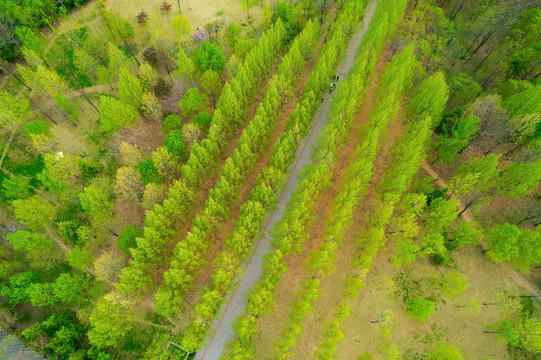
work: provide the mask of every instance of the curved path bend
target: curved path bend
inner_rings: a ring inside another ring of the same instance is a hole
[[[327,94],[323,103],[318,111],[310,133],[301,143],[296,153],[296,160],[290,169],[285,187],[278,200],[277,208],[268,214],[262,235],[252,255],[244,265],[242,273],[236,281],[236,286],[227,297],[220,311],[220,317],[216,319],[207,335],[205,348],[198,352],[195,357],[196,360],[215,360],[219,359],[226,345],[235,336],[231,325],[237,317],[242,314],[246,305],[246,297],[248,290],[254,286],[259,279],[262,273],[263,258],[271,249],[272,230],[274,226],[283,216],[287,205],[293,193],[298,181],[299,174],[310,161],[318,140],[318,136],[326,124],[329,107],[329,101],[333,96]],[[374,13],[376,1],[372,1],[366,9],[362,28],[357,30],[350,40],[345,57],[338,67],[337,74],[343,76],[349,72],[353,64],[355,55]],[[336,85],[340,87],[340,82]]]

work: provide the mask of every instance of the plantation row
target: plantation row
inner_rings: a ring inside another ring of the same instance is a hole
[[[385,174],[382,188],[385,192],[381,198],[380,207],[374,214],[367,230],[359,240],[357,246],[362,249],[360,254],[354,256],[354,263],[355,273],[348,275],[344,283],[345,289],[342,295],[343,299],[335,308],[333,317],[328,320],[324,332],[323,342],[318,345],[315,354],[315,358],[325,360],[335,358],[338,342],[344,339],[344,334],[340,327],[343,321],[348,318],[353,300],[359,293],[364,284],[364,278],[369,269],[372,260],[381,246],[385,244],[385,230],[393,213],[395,206],[402,196],[406,192],[413,177],[417,172],[424,155],[427,141],[431,135],[432,118],[425,108],[414,107],[410,106],[409,110],[412,121],[406,134],[400,144],[396,146],[393,153],[396,157],[389,169]],[[428,103],[439,104],[443,110],[443,104],[440,104],[434,96],[423,99]],[[421,90],[431,81],[426,81],[421,86]]]
[[[355,161],[348,170],[343,188],[335,199],[332,214],[324,241],[319,249],[312,253],[306,266],[311,274],[301,284],[301,288],[297,291],[295,303],[291,304],[292,309],[289,314],[289,319],[284,326],[276,351],[275,359],[285,359],[291,356],[290,349],[296,345],[297,338],[302,336],[302,329],[304,321],[313,308],[313,304],[321,294],[321,281],[333,271],[337,257],[337,251],[345,239],[345,232],[351,225],[353,215],[359,204],[360,199],[364,196],[367,186],[372,174],[373,162],[377,154],[379,137],[385,130],[390,121],[396,117],[404,89],[410,81],[413,68],[413,47],[410,46],[392,60],[382,77],[376,92],[381,95],[382,99],[378,100],[379,106],[370,122],[362,144],[357,148]],[[344,124],[344,118],[338,117],[330,120],[333,127],[340,129],[349,127],[350,122]],[[361,56],[357,60],[364,61]],[[348,99],[355,99],[354,95]],[[356,109],[353,103],[351,108]],[[356,81],[351,81],[353,86]],[[364,52],[364,48],[359,49]]]
[[[269,254],[263,267],[263,275],[249,296],[245,312],[237,321],[234,327],[237,335],[228,346],[230,352],[225,356],[233,359],[248,358],[253,356],[254,348],[253,340],[260,331],[255,325],[257,317],[266,311],[272,301],[276,287],[282,275],[287,269],[287,265],[284,260],[284,256],[300,250],[300,246],[306,240],[305,231],[306,227],[311,222],[313,205],[321,191],[328,186],[332,173],[329,163],[323,162],[310,164],[304,171],[304,179],[298,184],[281,222],[276,225],[274,234],[273,251]],[[315,152],[332,158],[337,150],[343,146],[349,134],[349,129],[354,119],[354,114],[359,96],[353,94],[362,81],[362,77],[353,74],[351,82],[345,84],[337,95],[329,114],[329,122],[323,130],[325,135]]]
[[[147,211],[143,236],[137,239],[137,249],[131,249],[132,257],[131,261],[122,271],[120,282],[114,285],[123,294],[132,296],[151,289],[153,281],[150,270],[164,264],[167,259],[163,255],[178,234],[177,230],[195,203],[201,179],[216,165],[227,143],[226,139],[234,126],[240,123],[249,98],[257,88],[250,84],[255,78],[262,79],[277,59],[286,41],[286,31],[282,22],[279,20],[261,36],[258,43],[247,56],[236,75],[229,84],[225,85],[213,116],[208,138],[203,140],[200,145],[193,144],[188,161],[182,168],[182,179],[175,181],[168,191],[168,198],[160,205],[155,205],[151,211]],[[90,317],[91,328],[89,332],[89,339],[91,343],[101,346],[115,346],[125,330],[111,331],[111,326],[97,326],[111,318],[117,318],[119,322],[129,324],[134,306],[123,296],[111,293],[98,302]],[[223,121],[225,115],[232,120],[229,124]]]
[[[204,205],[204,213],[197,216],[193,221],[192,228],[184,240],[178,243],[169,269],[164,274],[164,282],[154,297],[158,314],[168,316],[173,314],[181,309],[183,296],[193,288],[193,280],[196,273],[206,261],[206,251],[211,244],[210,239],[211,232],[216,228],[221,221],[225,221],[230,215],[229,208],[239,195],[238,190],[245,182],[247,176],[257,163],[268,140],[272,134],[274,122],[279,118],[281,109],[285,101],[291,94],[307,59],[316,48],[315,44],[319,38],[319,25],[313,21],[309,21],[302,32],[297,36],[287,55],[283,59],[278,69],[278,73],[271,80],[268,86],[266,94],[255,115],[239,140],[233,155],[226,160],[217,185],[210,191],[208,199]]]
[[[227,142],[226,137],[235,125],[239,124],[245,115],[244,110],[248,102],[249,97],[254,94],[256,87],[252,85],[253,79],[262,78],[278,57],[285,42],[285,28],[281,21],[277,21],[275,25],[265,32],[258,43],[247,56],[245,61],[241,66],[237,74],[230,83],[225,85],[217,105],[212,120],[208,138],[203,140],[200,145],[196,144],[192,147],[187,163],[182,166],[182,178],[173,185],[174,190],[164,202],[162,206],[156,205],[153,210],[146,213],[145,225],[143,237],[137,239],[137,249],[132,250],[132,260],[128,266],[123,269],[118,289],[122,292],[132,295],[151,288],[152,281],[147,270],[152,266],[158,267],[164,263],[166,259],[162,256],[171,242],[177,234],[176,229],[194,203],[196,191],[205,174],[216,166],[219,158]],[[224,122],[224,116],[231,122]]]
[[[294,160],[296,148],[309,128],[324,92],[328,90],[328,85],[335,72],[335,68],[342,56],[352,29],[360,16],[362,8],[360,1],[355,0],[349,2],[341,13],[333,30],[332,37],[324,47],[322,53],[309,78],[302,97],[287,121],[287,131],[275,144],[267,166],[263,169],[257,181],[256,187],[251,191],[250,198],[242,205],[239,218],[236,222],[234,231],[226,240],[225,247],[218,255],[214,265],[215,269],[212,276],[212,287],[207,287],[195,308],[196,313],[195,317],[184,332],[181,343],[184,348],[190,351],[197,350],[207,331],[208,327],[222,304],[223,296],[229,287],[241,262],[248,254],[252,241],[259,231],[267,212],[277,201],[277,193],[284,183],[289,167]]]

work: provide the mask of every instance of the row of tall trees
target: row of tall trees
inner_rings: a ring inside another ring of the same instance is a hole
[[[198,270],[206,262],[206,250],[210,245],[210,235],[217,225],[229,217],[229,207],[238,196],[237,192],[256,163],[270,137],[273,128],[273,124],[279,117],[282,106],[291,94],[304,66],[305,62],[315,49],[315,44],[319,37],[319,25],[315,22],[309,21],[302,32],[298,35],[278,68],[278,72],[269,83],[267,92],[250,123],[245,129],[237,144],[233,155],[226,160],[217,184],[209,193],[209,197],[203,206],[203,214],[198,215],[193,221],[191,229],[183,240],[177,244],[174,257],[169,268],[164,274],[165,283],[160,288],[155,296],[157,312],[163,315],[171,315],[180,310],[183,297],[193,286],[193,279]]]
[[[243,258],[248,255],[252,241],[260,230],[260,225],[267,212],[277,201],[277,192],[285,180],[290,165],[293,161],[296,148],[303,136],[309,128],[315,112],[319,106],[321,97],[328,89],[328,85],[335,72],[335,68],[344,51],[346,44],[343,40],[350,36],[350,31],[359,17],[361,8],[360,2],[352,2],[347,12],[343,17],[339,17],[337,23],[343,25],[337,27],[332,37],[325,46],[319,59],[310,76],[303,95],[287,122],[288,130],[275,145],[272,151],[272,155],[266,167],[262,170],[256,186],[251,192],[250,197],[240,210],[241,215],[237,221],[233,233],[227,238],[225,249],[216,256],[214,272],[212,278],[212,287],[207,288],[196,306],[196,315],[185,331],[181,343],[185,349],[196,350],[203,340],[209,326],[223,301],[222,297],[229,287]],[[347,35],[343,34],[343,30],[348,31]]]

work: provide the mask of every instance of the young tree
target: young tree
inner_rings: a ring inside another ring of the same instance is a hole
[[[141,87],[143,92],[147,92],[152,90],[157,84],[158,76],[156,70],[150,65],[144,62],[139,68],[139,73],[138,77],[140,81]]]
[[[109,282],[110,283],[119,281],[117,280],[122,270],[126,264],[125,257],[120,254],[117,251],[111,250],[105,252],[99,257],[94,261],[94,273],[96,277],[99,281]]]
[[[119,93],[121,101],[132,106],[137,109],[140,105],[143,93],[143,87],[139,79],[128,71],[126,68],[121,68],[119,74]]]
[[[449,298],[455,300],[460,297],[463,292],[468,288],[470,284],[466,280],[463,274],[456,272],[452,272],[444,277],[440,285],[440,290],[444,296]]]
[[[0,91],[0,126],[12,130],[12,131],[23,125],[32,114],[29,101],[25,98],[19,98],[10,92],[4,91]]]
[[[187,147],[191,147],[195,143],[199,144],[199,143],[202,139],[204,137],[204,133],[202,129],[194,124],[190,123],[187,123],[189,124],[185,124],[182,128],[182,131],[184,139],[184,141]]]
[[[139,228],[133,225],[127,225],[122,231],[117,240],[117,247],[124,252],[129,255],[132,248],[137,248],[136,238],[143,236],[143,231]]]
[[[494,259],[498,260],[509,261],[513,257],[517,255],[519,249],[517,242],[521,235],[521,230],[515,225],[504,223],[506,224],[497,225],[489,229],[488,228],[486,239],[489,244],[489,248],[484,252],[489,252]]]
[[[533,191],[537,188],[541,178],[541,161],[529,163],[513,163],[503,166],[501,172],[501,176],[499,180],[500,186],[499,191],[504,194],[512,198],[520,198]]]
[[[93,310],[89,318],[91,328],[88,333],[88,339],[92,345],[103,348],[108,347],[116,348],[120,340],[124,338],[133,327],[134,311],[134,306],[133,302],[121,297],[120,294],[115,294],[116,296],[110,302],[106,297],[99,300]]]
[[[142,204],[145,209],[152,209],[155,204],[161,204],[166,197],[165,188],[164,184],[148,183],[145,188],[144,194],[143,195]]]
[[[220,71],[224,69],[226,58],[224,50],[214,43],[208,41],[204,41],[197,51],[197,65],[203,73],[208,70]]]
[[[449,90],[445,80],[445,75],[441,72],[427,78],[420,86],[420,91],[410,100],[409,105],[414,114],[421,114],[426,111],[431,116],[432,120],[433,126],[437,126],[441,119],[441,115],[449,95]]]
[[[378,319],[371,321],[371,323],[376,325],[382,332],[383,336],[390,337],[390,328],[392,327],[394,320],[394,316],[393,312],[389,309],[385,309],[385,310],[381,312],[378,318]]]
[[[149,183],[160,183],[161,179],[152,159],[148,158],[139,163],[139,172],[143,181],[145,185]]]
[[[138,115],[136,108],[128,104],[125,104],[112,97],[106,96],[100,96],[100,105],[101,123],[105,131],[112,132],[117,130],[122,127],[128,127],[134,124]]]
[[[189,88],[186,92],[183,98],[179,101],[179,106],[183,116],[189,117],[199,112],[208,106],[208,100],[206,95],[199,92],[199,89],[195,88]]]
[[[168,152],[165,147],[160,147],[154,151],[151,156],[155,166],[159,173],[162,178],[166,179],[171,180],[175,178],[180,174],[181,164],[180,159],[172,153]]]
[[[181,48],[179,51],[177,62],[177,70],[179,74],[188,80],[192,81],[195,74],[195,67],[192,59],[188,57],[184,50]]]
[[[164,146],[167,150],[171,154],[178,156],[182,159],[186,158],[187,154],[186,146],[183,141],[183,133],[179,130],[173,130],[167,134],[164,140]]]
[[[205,133],[208,132],[213,117],[212,115],[208,110],[204,110],[193,118],[191,122],[196,125],[200,127]]]
[[[147,118],[151,120],[158,121],[162,118],[162,109],[161,105],[153,93],[146,93],[142,95],[140,107],[142,114]]]
[[[78,304],[83,300],[83,296],[86,288],[89,284],[89,282],[85,275],[81,274],[76,274],[62,273],[56,280],[53,284],[53,292],[55,297],[61,301],[68,304]]]
[[[139,171],[133,167],[123,166],[125,167],[121,167],[117,170],[116,177],[114,187],[116,193],[123,198],[131,201],[136,202],[140,201],[142,195],[144,190],[144,183],[142,179]]]
[[[200,85],[202,90],[206,95],[212,99],[214,108],[216,105],[216,101],[221,92],[223,86],[223,82],[220,77],[218,73],[212,70],[207,70],[200,78]]]
[[[37,231],[50,226],[58,214],[54,205],[48,201],[42,198],[38,194],[26,199],[21,199],[13,201],[14,212],[17,218],[26,226],[31,230]]]
[[[190,34],[191,30],[189,22],[186,17],[185,17],[181,15],[176,15],[171,21],[171,27],[173,28],[176,38],[182,41],[186,40]]]
[[[84,190],[79,196],[79,200],[84,211],[94,218],[99,218],[106,217],[112,214],[113,203],[109,200],[110,196],[109,192],[105,189],[101,187],[94,185],[86,186]]]
[[[2,184],[2,191],[7,199],[15,200],[18,199],[24,199],[30,196],[30,190],[29,179],[22,175],[12,175],[3,179]]]
[[[120,159],[121,164],[126,166],[137,167],[140,161],[144,160],[144,156],[141,150],[137,145],[133,145],[127,142],[123,141],[119,145]]]
[[[32,271],[24,271],[26,272],[19,273],[15,275],[10,278],[8,283],[0,287],[0,294],[9,297],[8,303],[16,305],[15,304],[26,302],[28,299],[28,289],[31,283],[40,282],[41,278],[38,274]]]
[[[406,309],[406,314],[411,317],[422,323],[426,322],[430,317],[435,310],[434,302],[427,299],[421,296],[406,301],[407,311]]]
[[[166,134],[172,130],[176,130],[174,129],[180,130],[182,127],[183,121],[181,117],[179,115],[175,114],[170,114],[163,120],[162,125],[162,131]]]
[[[85,271],[89,268],[91,264],[93,259],[92,252],[88,246],[81,247],[76,245],[71,251],[66,254],[66,261],[68,262],[69,266],[73,268],[81,271]]]

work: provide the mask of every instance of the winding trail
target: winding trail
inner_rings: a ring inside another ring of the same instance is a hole
[[[507,275],[520,286],[528,291],[532,295],[539,297],[541,297],[541,289],[535,284],[529,280],[522,274],[516,270],[509,268],[504,262],[499,264],[507,271]],[[431,166],[427,162],[423,162],[422,167],[425,172],[434,179],[440,188],[444,188],[448,187],[446,182],[442,179],[439,176]],[[463,220],[468,223],[471,223],[473,221],[473,217],[469,209],[466,209],[461,215]],[[454,193],[450,197],[459,201],[458,211],[463,211],[464,207],[460,204],[460,200]],[[483,250],[488,250],[488,245],[483,239],[479,239],[479,241]]]
[[[271,249],[272,230],[274,226],[283,216],[287,205],[299,180],[299,175],[303,168],[311,162],[311,158],[318,140],[318,136],[326,124],[329,107],[329,100],[333,97],[327,94],[323,103],[318,111],[310,133],[302,142],[296,152],[296,160],[290,169],[285,187],[279,197],[277,207],[268,214],[261,239],[255,246],[255,249],[245,265],[241,273],[236,280],[236,286],[228,296],[220,312],[220,318],[215,321],[211,327],[215,330],[208,333],[206,340],[208,344],[204,350],[198,352],[195,357],[196,360],[214,360],[219,359],[226,345],[235,336],[231,325],[237,317],[242,314],[246,305],[246,297],[248,290],[254,286],[262,275],[263,258]],[[366,31],[374,13],[376,1],[373,1],[367,6],[363,22],[363,27],[352,36],[348,45],[346,55],[338,67],[337,74],[343,77],[349,72],[353,64],[356,51]]]

